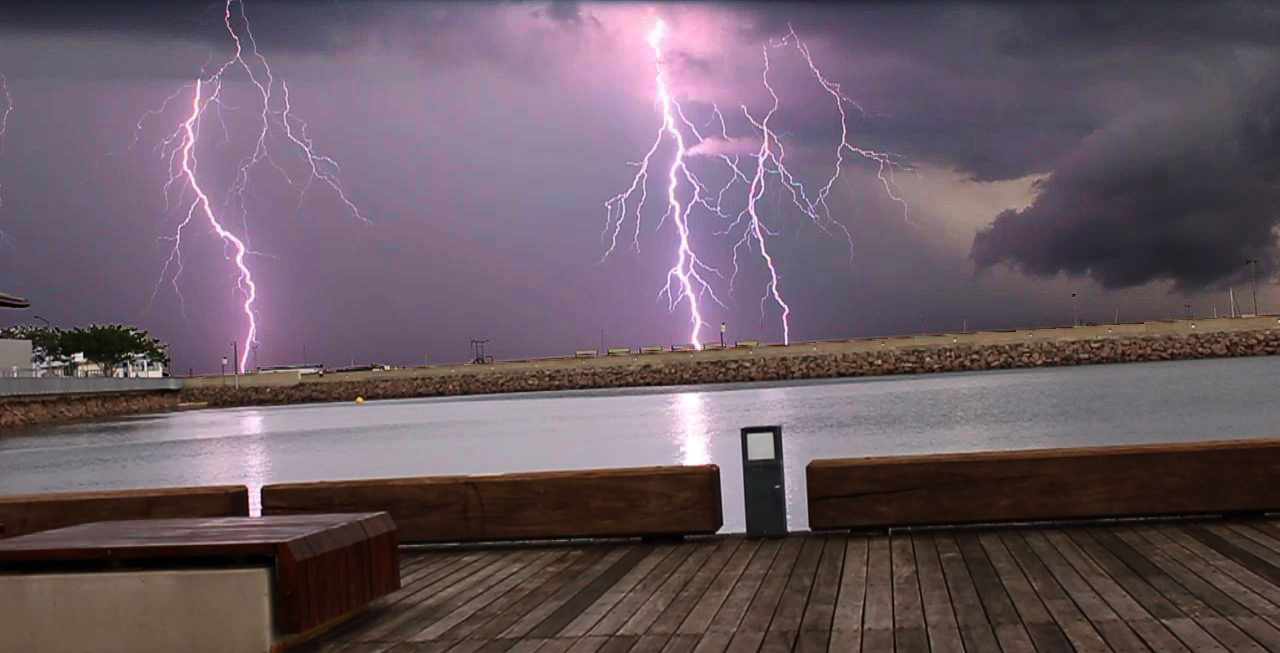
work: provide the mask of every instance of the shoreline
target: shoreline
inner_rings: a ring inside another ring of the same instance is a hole
[[[792,350],[765,352],[766,347],[740,348],[683,354],[678,360],[661,360],[657,355],[620,357],[615,361],[562,359],[522,365],[508,363],[451,369],[448,373],[384,374],[382,378],[365,372],[366,378],[334,378],[296,381],[290,384],[232,387],[217,385],[185,386],[179,393],[181,403],[205,403],[209,408],[347,402],[362,396],[365,400],[508,394],[636,387],[650,387],[870,377],[1196,359],[1280,355],[1280,328],[1086,339],[1064,339],[1015,342],[950,344],[866,348],[862,351],[820,352],[816,343],[770,348]],[[807,354],[795,350],[812,347]]]

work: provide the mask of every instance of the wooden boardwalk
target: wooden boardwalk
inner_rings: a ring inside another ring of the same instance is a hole
[[[402,553],[403,588],[363,616],[311,644],[307,650],[352,653],[419,651],[619,652],[624,651],[1280,651],[1280,520],[1134,522],[1055,527],[925,531],[890,535],[798,534],[782,540],[751,541],[739,536],[714,537],[670,544],[619,543],[449,549]]]

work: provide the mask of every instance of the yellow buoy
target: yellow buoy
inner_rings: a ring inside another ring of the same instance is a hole
[[[365,401],[363,397],[359,396],[355,399],[355,400],[357,404],[363,404],[364,402]]]

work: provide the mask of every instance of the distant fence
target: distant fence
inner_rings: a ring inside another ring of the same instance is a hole
[[[116,392],[179,390],[182,386],[182,380],[175,378],[117,378],[95,377],[82,378],[72,377],[49,377],[47,378],[0,378],[0,396],[47,395]]]

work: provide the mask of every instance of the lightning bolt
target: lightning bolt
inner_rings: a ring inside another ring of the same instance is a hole
[[[0,94],[4,103],[0,112],[0,153],[2,153],[5,141],[8,120],[15,107],[8,86],[6,77],[0,73]],[[3,207],[3,195],[0,193],[0,207]],[[1,231],[0,233],[0,239],[8,239]],[[0,186],[0,191],[4,188]]]
[[[268,61],[258,48],[242,0],[226,0],[223,6],[223,23],[233,46],[233,54],[207,74],[179,88],[157,108],[147,111],[138,122],[133,143],[137,143],[148,119],[168,113],[169,106],[190,92],[189,110],[174,131],[156,145],[156,150],[167,162],[169,175],[162,188],[167,208],[173,202],[191,196],[186,214],[170,237],[172,246],[152,294],[152,301],[167,278],[185,311],[185,303],[178,281],[183,272],[182,249],[183,231],[197,218],[205,222],[223,243],[225,258],[232,263],[237,276],[234,291],[240,295],[246,326],[239,366],[247,370],[250,354],[255,351],[259,329],[255,304],[259,291],[246,258],[260,254],[249,247],[249,224],[245,196],[256,168],[266,164],[298,192],[295,215],[301,213],[304,198],[318,184],[329,189],[352,217],[364,224],[370,223],[347,194],[339,178],[340,167],[333,158],[317,153],[304,121],[293,113],[287,82],[276,79]],[[231,140],[222,111],[235,109],[224,104],[221,93],[225,76],[234,71],[243,72],[255,94],[259,109],[256,137],[252,151],[239,160],[223,206],[239,220],[240,236],[227,229],[227,215],[220,217],[210,196],[198,179],[195,148],[200,136],[200,124],[210,106],[214,108],[226,144]],[[283,143],[303,163],[304,177],[294,176],[272,156],[273,134],[276,143]]]
[[[717,270],[703,263],[692,249],[689,218],[693,204],[701,202],[703,186],[685,163],[688,149],[684,135],[677,125],[677,115],[685,123],[679,104],[670,94],[667,86],[662,43],[666,30],[665,22],[658,20],[648,34],[647,41],[654,53],[657,100],[662,112],[662,122],[652,146],[638,165],[639,169],[628,189],[606,202],[606,234],[613,225],[610,247],[604,254],[605,258],[616,249],[618,236],[627,214],[626,203],[638,191],[640,195],[635,211],[635,248],[639,251],[640,212],[647,198],[646,184],[652,159],[666,137],[670,137],[675,146],[675,154],[667,172],[667,207],[659,222],[659,229],[669,216],[677,231],[676,263],[668,270],[666,282],[657,295],[668,297],[670,311],[683,301],[689,305],[691,328],[690,342],[698,349],[701,345],[701,332],[706,323],[699,308],[699,299],[704,295],[723,306],[703,273],[720,274]],[[681,181],[692,189],[693,197],[688,203],[681,203]]]
[[[851,143],[847,105],[866,115],[861,106],[844,94],[839,84],[828,79],[819,69],[809,49],[789,23],[787,35],[762,47],[763,61],[762,82],[773,103],[759,120],[742,104],[742,116],[758,136],[760,145],[753,155],[713,153],[729,170],[728,180],[716,192],[706,186],[687,165],[686,156],[707,154],[699,146],[718,140],[731,144],[727,123],[719,107],[712,104],[712,116],[704,127],[719,124],[719,133],[705,137],[668,92],[663,71],[661,41],[666,27],[660,19],[648,35],[657,65],[658,100],[664,117],[653,144],[643,159],[633,164],[639,168],[629,187],[606,202],[605,228],[602,237],[610,240],[604,259],[615,251],[624,224],[634,212],[633,248],[638,252],[641,212],[647,200],[647,185],[650,163],[667,135],[676,142],[676,154],[670,170],[667,208],[658,225],[673,216],[678,233],[677,264],[668,274],[664,290],[672,300],[671,308],[683,298],[689,297],[695,342],[703,321],[697,307],[694,289],[709,294],[722,306],[700,271],[718,272],[697,260],[689,245],[689,212],[695,204],[729,222],[717,235],[737,235],[732,248],[732,273],[728,279],[731,292],[741,268],[740,256],[743,250],[757,252],[769,276],[760,304],[762,318],[770,300],[780,308],[784,344],[789,344],[791,308],[782,295],[778,262],[768,249],[768,239],[779,234],[767,228],[760,204],[770,180],[775,180],[795,208],[826,234],[843,233],[852,261],[854,242],[847,227],[832,216],[828,200],[846,164],[846,155],[859,157],[877,165],[877,175],[888,197],[902,206],[904,219],[909,219],[908,205],[897,189],[894,170],[909,169],[890,154]],[[818,83],[834,100],[840,119],[841,137],[835,148],[834,173],[812,194],[786,164],[786,148],[771,123],[781,101],[770,81],[770,48],[795,47]],[[745,207],[735,214],[725,212],[725,195],[738,184],[746,188]],[[681,179],[692,193],[687,203],[680,204],[677,191]],[[754,172],[749,176],[740,166],[743,157],[755,160]],[[676,119],[690,135],[693,145],[690,149]],[[671,295],[673,285],[681,288],[678,295]],[[632,209],[627,205],[638,195]]]
[[[872,150],[854,145],[849,140],[848,118],[845,109],[846,104],[853,107],[865,117],[865,112],[859,104],[846,96],[841,90],[840,85],[827,79],[816,65],[807,45],[799,37],[792,26],[788,23],[789,33],[780,41],[780,45],[793,44],[805,60],[810,70],[826,92],[832,96],[840,116],[841,140],[836,147],[836,158],[833,174],[819,192],[816,203],[821,206],[829,219],[830,213],[826,201],[833,186],[840,177],[844,162],[843,156],[846,151],[877,164],[877,176],[883,186],[888,197],[902,206],[904,220],[909,220],[909,206],[896,190],[894,179],[894,169],[903,167],[895,161],[892,154]]]

